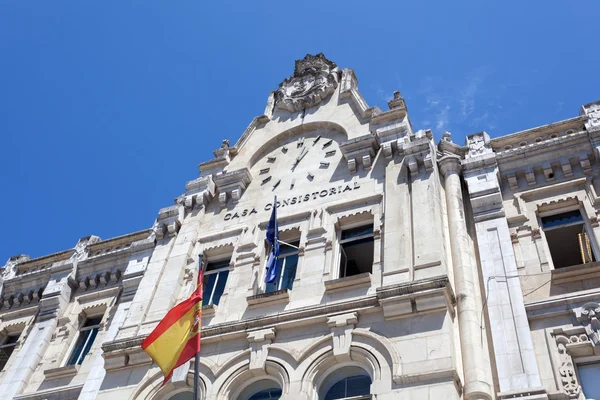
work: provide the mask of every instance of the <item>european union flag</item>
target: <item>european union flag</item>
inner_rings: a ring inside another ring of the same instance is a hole
[[[277,260],[280,252],[279,245],[279,234],[276,214],[277,204],[276,196],[275,195],[271,217],[268,224],[266,232],[266,238],[271,247],[266,267],[267,271],[265,277],[265,283],[272,283],[275,281],[278,274],[278,268],[279,268]]]

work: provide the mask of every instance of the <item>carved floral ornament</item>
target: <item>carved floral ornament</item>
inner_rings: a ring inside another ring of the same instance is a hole
[[[552,333],[556,342],[557,352],[555,359],[558,363],[555,365],[557,382],[560,391],[570,399],[577,399],[581,396],[582,389],[577,376],[575,365],[573,358],[591,356],[597,352],[600,345],[600,305],[596,302],[589,302],[573,310],[577,319],[582,325],[571,328],[561,328],[555,329]]]
[[[274,91],[275,107],[277,109],[291,112],[295,112],[315,106],[328,97],[334,92],[338,85],[337,66],[334,62],[330,61],[321,53],[315,56],[308,54],[304,59],[296,61],[294,73],[288,78],[281,82],[278,89]]]

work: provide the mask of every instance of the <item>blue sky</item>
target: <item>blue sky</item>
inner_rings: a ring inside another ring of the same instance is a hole
[[[174,204],[172,200],[184,191],[186,181],[196,178],[198,163],[209,159],[225,137],[235,142],[255,115],[262,114],[269,92],[293,71],[294,60],[320,51],[340,66],[354,68],[359,81],[359,89],[369,104],[383,108],[395,89],[403,91],[414,129],[431,128],[438,140],[445,129],[452,132],[454,141],[463,144],[465,135],[482,130],[497,136],[576,116],[581,104],[600,99],[600,78],[596,70],[600,62],[594,16],[600,15],[600,1],[462,1],[316,2],[94,1],[0,1],[0,133],[2,140],[0,187],[3,228],[0,232],[0,266],[9,256],[22,253],[35,257],[73,247],[79,238],[92,234],[107,238],[150,227],[160,208]]]

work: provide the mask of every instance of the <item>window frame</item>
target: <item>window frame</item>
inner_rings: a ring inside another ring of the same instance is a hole
[[[12,348],[11,352],[8,356],[6,362],[2,368],[0,368],[0,371],[4,371],[10,360],[16,348],[20,343],[20,339],[23,332],[18,332],[20,333],[6,333],[5,337],[3,339],[2,344],[0,344],[0,350],[2,350],[6,348]],[[15,337],[16,336],[17,340],[13,343],[8,344],[6,343],[11,337]]]
[[[375,228],[374,219],[369,219],[355,222],[353,223],[340,225],[337,230],[336,234],[337,238],[337,261],[335,265],[335,273],[333,276],[338,279],[347,277],[346,270],[343,277],[341,274],[341,260],[342,254],[346,255],[343,246],[345,244],[369,238],[372,238],[374,257],[375,255]],[[342,239],[343,232],[349,230],[363,226],[371,226],[372,230],[371,233],[347,239]],[[371,266],[371,274],[373,271],[373,266],[375,263],[375,258],[373,258]],[[346,260],[346,264],[344,268],[347,270],[347,257]]]
[[[104,324],[105,313],[96,313],[98,314],[85,315],[87,314],[80,315],[81,320],[78,327],[76,339],[73,342],[69,348],[68,355],[63,366],[75,365],[82,365],[88,355],[92,350],[97,337]],[[90,345],[88,352],[83,355],[84,351],[88,344],[92,334],[88,335],[83,344],[81,351],[74,363],[71,363],[76,351],[77,344],[83,332],[94,330],[97,329],[96,335]],[[87,321],[96,318],[100,318],[100,320],[97,324],[89,326],[85,326]]]
[[[268,256],[270,251],[270,247],[267,242],[266,250],[265,265],[262,281],[264,285],[263,289],[263,293],[273,293],[282,290],[284,290],[281,286],[283,282],[284,272],[287,266],[287,258],[291,256],[296,256],[297,259],[296,264],[296,269],[292,283],[292,289],[293,287],[293,281],[295,280],[298,269],[300,252],[300,238],[296,239],[294,238],[285,242],[291,244],[291,246],[286,245],[280,241],[280,255],[278,258],[278,260],[284,259],[282,266],[279,272],[279,281],[274,291],[268,291],[269,284],[263,282],[266,275],[266,263],[268,260]],[[286,252],[283,258],[281,252],[283,246],[290,248],[290,251]],[[284,288],[289,290],[293,290],[290,288]],[[295,246],[299,248],[291,247]]]
[[[219,276],[222,272],[227,271],[227,276],[225,282],[225,286],[223,287],[223,291],[219,297],[219,301],[226,292],[227,287],[227,283],[229,276],[233,269],[231,265],[231,261],[232,256],[231,254],[227,255],[224,255],[212,257],[203,256],[203,279],[205,280],[211,275],[217,275],[214,284],[213,289],[211,292],[210,297],[206,305],[202,306],[218,306],[218,304],[214,304],[213,301],[215,292],[214,288],[216,288],[219,281]],[[209,264],[218,264],[222,262],[223,264],[227,263],[227,264],[219,268],[209,271],[207,271]],[[203,294],[206,293],[206,285],[203,281]]]
[[[581,204],[573,204],[573,205],[562,207],[558,209],[537,212],[538,225],[543,236],[545,248],[553,270],[559,270],[579,265],[584,265],[584,263],[576,264],[556,268],[546,233],[559,229],[579,225],[583,225],[590,242],[593,257],[596,261],[600,260],[600,253],[594,232],[585,209]],[[546,228],[543,225],[542,218],[554,216],[570,212],[578,211],[581,217],[581,221],[568,223]]]

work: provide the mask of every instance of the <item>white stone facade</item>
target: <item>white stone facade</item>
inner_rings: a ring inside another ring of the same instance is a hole
[[[199,390],[203,399],[248,399],[265,388],[280,389],[282,399],[323,399],[336,382],[353,375],[367,376],[371,383],[359,399],[585,399],[583,369],[600,362],[600,235],[600,177],[600,103],[584,105],[579,117],[493,139],[483,132],[468,136],[466,146],[455,145],[447,132],[437,145],[430,130],[413,130],[403,98],[396,92],[386,111],[366,105],[354,74],[319,55],[297,60],[294,73],[269,97],[264,115],[255,118],[234,146],[225,140],[213,159],[199,165],[200,173],[171,207],[161,209],[151,229],[103,241],[94,236],[80,239],[75,248],[40,258],[11,257],[4,268],[1,281],[0,350],[13,338],[17,341],[0,375],[1,399],[191,399],[194,363],[181,366],[163,388],[161,372],[139,346],[168,310],[192,292],[200,258],[207,265],[220,265],[210,290],[223,290],[216,302],[204,306]],[[295,274],[284,287],[271,290],[263,284],[267,252],[265,232],[275,194],[281,241],[297,244]],[[582,261],[564,265],[577,257],[566,250],[558,253],[553,243],[578,228]],[[346,246],[351,230],[369,227],[358,253]],[[576,221],[564,232],[559,220],[566,211]]]

